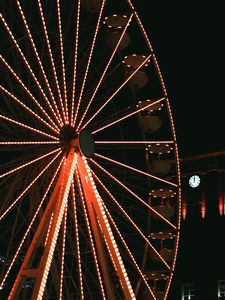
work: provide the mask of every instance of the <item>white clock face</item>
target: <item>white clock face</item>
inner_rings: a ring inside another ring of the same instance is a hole
[[[190,177],[189,181],[189,185],[194,188],[199,186],[200,182],[200,177],[198,175],[194,175]]]

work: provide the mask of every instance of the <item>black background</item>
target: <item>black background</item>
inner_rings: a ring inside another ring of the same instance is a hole
[[[217,2],[193,1],[151,1],[137,0],[133,2],[148,34],[161,69],[168,93],[174,120],[180,157],[190,156],[205,153],[225,150],[224,125],[224,104],[225,100],[224,93],[224,28],[221,3]],[[224,230],[224,218],[219,218],[217,205],[218,197],[217,191],[219,176],[215,174],[204,177],[207,190],[207,215],[205,220],[201,219],[199,215],[195,216],[196,206],[192,207],[191,216],[189,215],[186,222],[181,223],[181,236],[176,266],[169,296],[171,300],[181,299],[181,287],[183,282],[195,282],[196,293],[197,299],[216,299],[217,291],[217,280],[224,278],[224,265],[223,253],[224,249],[221,240]],[[188,199],[193,204],[198,205],[199,198],[198,191],[194,190]]]
[[[224,35],[222,9],[218,1],[216,3],[201,1],[155,1],[135,0],[133,3],[139,15],[148,34],[161,69],[167,89],[172,110],[175,125],[180,156],[187,156],[195,154],[224,150],[225,149],[224,128],[224,71]]]

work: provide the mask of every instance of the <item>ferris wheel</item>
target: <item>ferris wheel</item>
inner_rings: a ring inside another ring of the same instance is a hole
[[[141,21],[130,0],[115,1],[111,0],[29,0],[11,0],[0,3],[0,151],[0,299],[108,299],[112,300],[127,299],[167,299],[174,271],[179,240],[180,218],[180,180],[179,161],[175,131],[168,96],[156,57]]]

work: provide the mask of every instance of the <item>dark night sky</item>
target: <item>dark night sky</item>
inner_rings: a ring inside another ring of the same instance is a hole
[[[162,72],[168,92],[176,130],[179,152],[181,157],[210,152],[225,150],[224,125],[224,71],[224,31],[222,9],[219,5],[211,2],[195,1],[180,2],[176,1],[166,1],[160,0],[154,1],[135,0],[135,6],[149,36]],[[219,237],[224,230],[224,220],[218,217],[216,192],[212,189],[211,193],[208,197],[207,216],[205,224],[199,217],[195,219],[191,218],[188,224],[181,223],[181,237],[174,277],[172,283],[169,299],[180,299],[181,287],[181,281],[188,280],[198,280],[201,292],[205,291],[206,295],[203,299],[214,299],[216,294],[217,280],[224,277],[224,269],[220,260],[222,256],[222,246],[219,247]],[[209,232],[218,232],[209,243]],[[147,2],[151,4],[151,8],[147,8]],[[213,256],[212,263],[207,260]],[[208,185],[210,190],[211,185],[209,180]],[[195,202],[197,196],[192,196]],[[215,184],[218,179],[216,174]],[[212,209],[213,204],[216,208]]]
[[[223,76],[224,63],[223,26],[222,9],[218,3],[212,5],[212,2],[194,1],[182,2],[182,5],[175,1],[154,1],[135,0],[134,4],[149,36],[163,75],[167,89],[173,114],[176,130],[180,156],[186,156],[194,154],[225,150],[224,129],[224,110],[222,107],[224,101]]]

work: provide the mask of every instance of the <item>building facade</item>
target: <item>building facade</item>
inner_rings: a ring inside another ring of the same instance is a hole
[[[181,236],[177,260],[176,267],[169,297],[169,300],[190,300],[195,299],[202,300],[225,299],[225,261],[224,257],[225,249],[224,239],[225,233],[225,152],[208,153],[192,157],[181,158],[180,162],[181,166],[182,190],[182,211]]]

